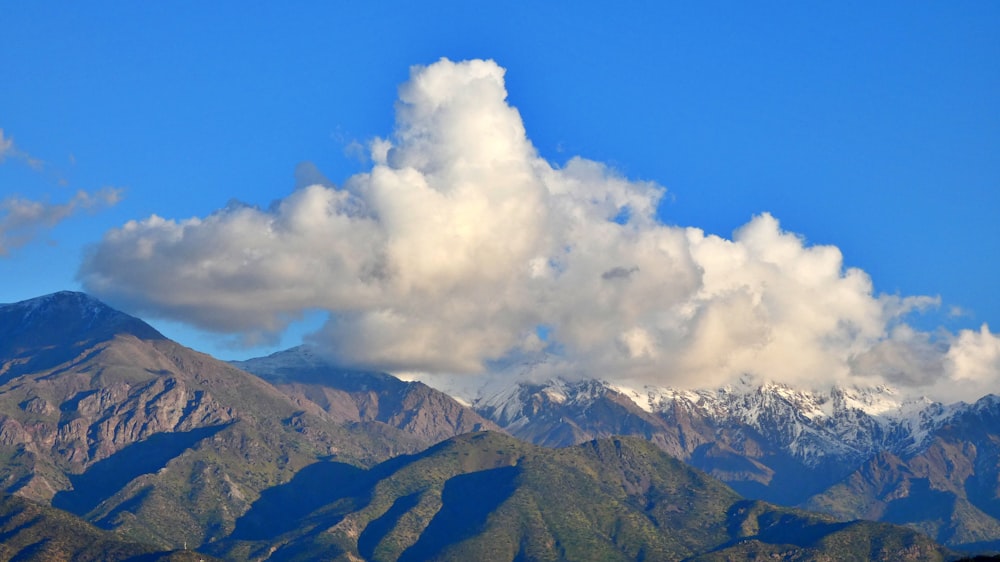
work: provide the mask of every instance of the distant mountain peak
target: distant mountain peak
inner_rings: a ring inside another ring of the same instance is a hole
[[[75,308],[81,310],[87,310],[96,314],[106,309],[113,310],[99,300],[83,292],[65,290],[13,303],[0,305],[0,308],[15,307],[23,310],[29,315],[38,310],[43,310],[55,307],[64,308]]]
[[[62,350],[62,354],[70,353],[79,347],[110,339],[121,334],[127,334],[145,340],[164,339],[164,336],[143,321],[113,308],[86,293],[71,291],[62,291],[10,304],[0,304],[0,353],[5,357],[16,357],[46,349]]]
[[[838,458],[852,463],[883,450],[900,453],[917,450],[926,445],[930,434],[954,415],[958,406],[935,403],[926,398],[912,398],[886,385],[866,387],[855,385],[834,386],[824,391],[801,389],[782,383],[751,377],[744,377],[722,388],[692,390],[653,386],[631,387],[600,380],[570,380],[557,378],[542,382],[508,381],[483,392],[472,403],[476,410],[516,435],[550,445],[555,438],[540,430],[541,425],[550,424],[549,432],[560,431],[558,444],[567,445],[601,434],[628,432],[626,428],[615,426],[615,419],[636,419],[639,410],[650,417],[641,432],[668,431],[661,421],[694,416],[716,430],[747,428],[807,466],[818,466]],[[621,406],[612,417],[607,417],[606,407],[597,405],[615,401]],[[629,403],[637,409],[629,413]]]
[[[379,381],[390,379],[399,382],[396,378],[383,372],[357,370],[343,367],[322,353],[320,349],[308,344],[304,344],[278,351],[266,356],[229,362],[234,366],[276,384],[285,383],[316,383],[329,382],[331,377],[343,381],[345,379]]]
[[[232,361],[231,364],[260,376],[279,378],[287,371],[295,371],[305,369],[330,368],[332,365],[317,353],[315,349],[311,346],[305,344],[278,351],[266,356],[242,361]]]

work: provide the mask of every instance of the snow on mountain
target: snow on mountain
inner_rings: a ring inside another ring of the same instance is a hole
[[[808,391],[773,382],[760,382],[747,377],[720,389],[690,390],[648,386],[637,388],[598,380],[572,381],[556,378],[540,383],[513,380],[501,385],[494,383],[470,401],[475,409],[508,430],[517,430],[542,418],[548,410],[583,412],[599,398],[610,393],[630,400],[647,413],[663,419],[680,410],[698,416],[717,428],[745,428],[751,430],[807,466],[815,466],[826,461],[855,463],[882,451],[904,453],[916,451],[926,444],[930,434],[968,405],[963,404],[945,405],[922,398],[907,397],[887,386],[867,387],[835,387],[825,391]],[[586,429],[580,420],[586,413],[574,416],[574,424]]]
[[[164,339],[162,335],[143,321],[116,310],[83,293],[63,291],[11,304],[0,304],[0,356],[8,359],[0,362],[0,375],[9,379],[19,374],[55,366],[76,356],[93,344],[126,335],[145,340]]]
[[[10,304],[0,304],[0,311],[18,321],[19,325],[28,325],[40,317],[58,315],[71,318],[76,322],[81,322],[88,326],[99,320],[112,317],[126,316],[124,314],[109,307],[100,301],[84,293],[68,291],[62,291]]]
[[[472,401],[473,408],[482,413],[488,413],[488,417],[509,430],[529,424],[536,416],[556,407],[565,408],[577,406],[585,406],[610,389],[604,381],[569,381],[562,379],[552,379],[542,384],[534,384],[526,382],[513,382],[506,384],[493,385]]]
[[[807,464],[814,464],[827,455],[864,459],[880,451],[907,452],[922,448],[930,432],[952,416],[963,404],[947,406],[922,398],[907,398],[888,386],[868,387],[834,387],[827,391],[805,391],[770,382],[754,386],[741,381],[740,385],[731,386],[712,392],[699,392],[697,401],[692,401],[689,394],[681,395],[669,390],[646,389],[650,403],[662,410],[672,402],[683,400],[717,422],[742,424],[754,428]]]

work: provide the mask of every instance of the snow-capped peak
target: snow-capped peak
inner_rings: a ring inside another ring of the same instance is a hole
[[[910,398],[888,386],[842,386],[820,391],[798,389],[784,384],[745,377],[735,383],[721,388],[695,390],[648,386],[636,387],[597,380],[571,381],[556,378],[541,382],[510,381],[481,394],[472,401],[473,407],[506,428],[531,424],[531,418],[543,414],[546,408],[577,406],[583,408],[608,392],[614,392],[629,399],[646,412],[667,421],[678,411],[685,411],[707,421],[714,427],[746,427],[807,464],[817,464],[828,458],[863,459],[879,451],[905,452],[920,448],[933,430],[953,415],[958,406],[945,406],[923,398]]]

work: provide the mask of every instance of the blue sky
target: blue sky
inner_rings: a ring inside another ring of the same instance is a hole
[[[99,3],[33,2],[4,5],[0,22],[0,128],[8,145],[0,166],[0,198],[6,201],[5,256],[0,259],[0,303],[81,286],[75,277],[83,254],[110,229],[154,214],[169,219],[205,217],[234,199],[263,207],[292,193],[296,165],[309,160],[336,185],[372,166],[364,148],[372,138],[392,136],[397,89],[410,78],[410,67],[448,60],[491,59],[506,70],[507,103],[519,110],[527,135],[541,157],[559,167],[575,155],[603,163],[629,179],[655,182],[666,190],[655,215],[663,224],[696,227],[724,237],[765,211],[809,244],[836,245],[846,265],[869,273],[876,293],[940,296],[940,307],[908,320],[922,330],[1000,327],[1000,303],[995,297],[1000,231],[1000,9],[996,2],[638,3],[561,2],[478,5],[455,2],[262,3]],[[69,203],[79,189],[92,198],[35,227],[11,221],[10,198],[53,205]],[[189,327],[159,322],[186,344],[234,358],[266,349],[233,350]],[[102,198],[109,188],[120,189],[120,202]],[[295,332],[265,349],[297,342]]]

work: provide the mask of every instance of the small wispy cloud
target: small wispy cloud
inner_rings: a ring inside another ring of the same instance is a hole
[[[0,127],[0,164],[9,159],[20,161],[31,168],[37,171],[42,171],[45,166],[44,161],[33,156],[16,145],[12,137],[5,134],[4,130]]]
[[[46,231],[79,212],[92,212],[115,205],[121,200],[122,192],[120,188],[107,187],[94,192],[79,190],[67,201],[59,203],[53,203],[46,200],[35,200],[14,196],[0,200],[0,257],[7,257],[12,250],[24,246]]]
[[[122,198],[123,190],[119,188],[106,187],[95,191],[77,190],[68,200],[61,202],[53,202],[47,197],[35,199],[14,195],[0,200],[0,258],[8,257],[12,251],[33,241],[45,232],[72,216],[81,212],[93,212],[116,205]],[[19,162],[55,181],[61,187],[67,186],[68,182],[59,172],[49,169],[43,160],[34,156],[17,145],[12,137],[0,127],[0,164],[10,161]],[[69,161],[75,165],[75,158],[70,154]]]
[[[0,163],[5,159],[11,154],[14,149],[13,139],[5,136],[3,129],[0,129]]]

